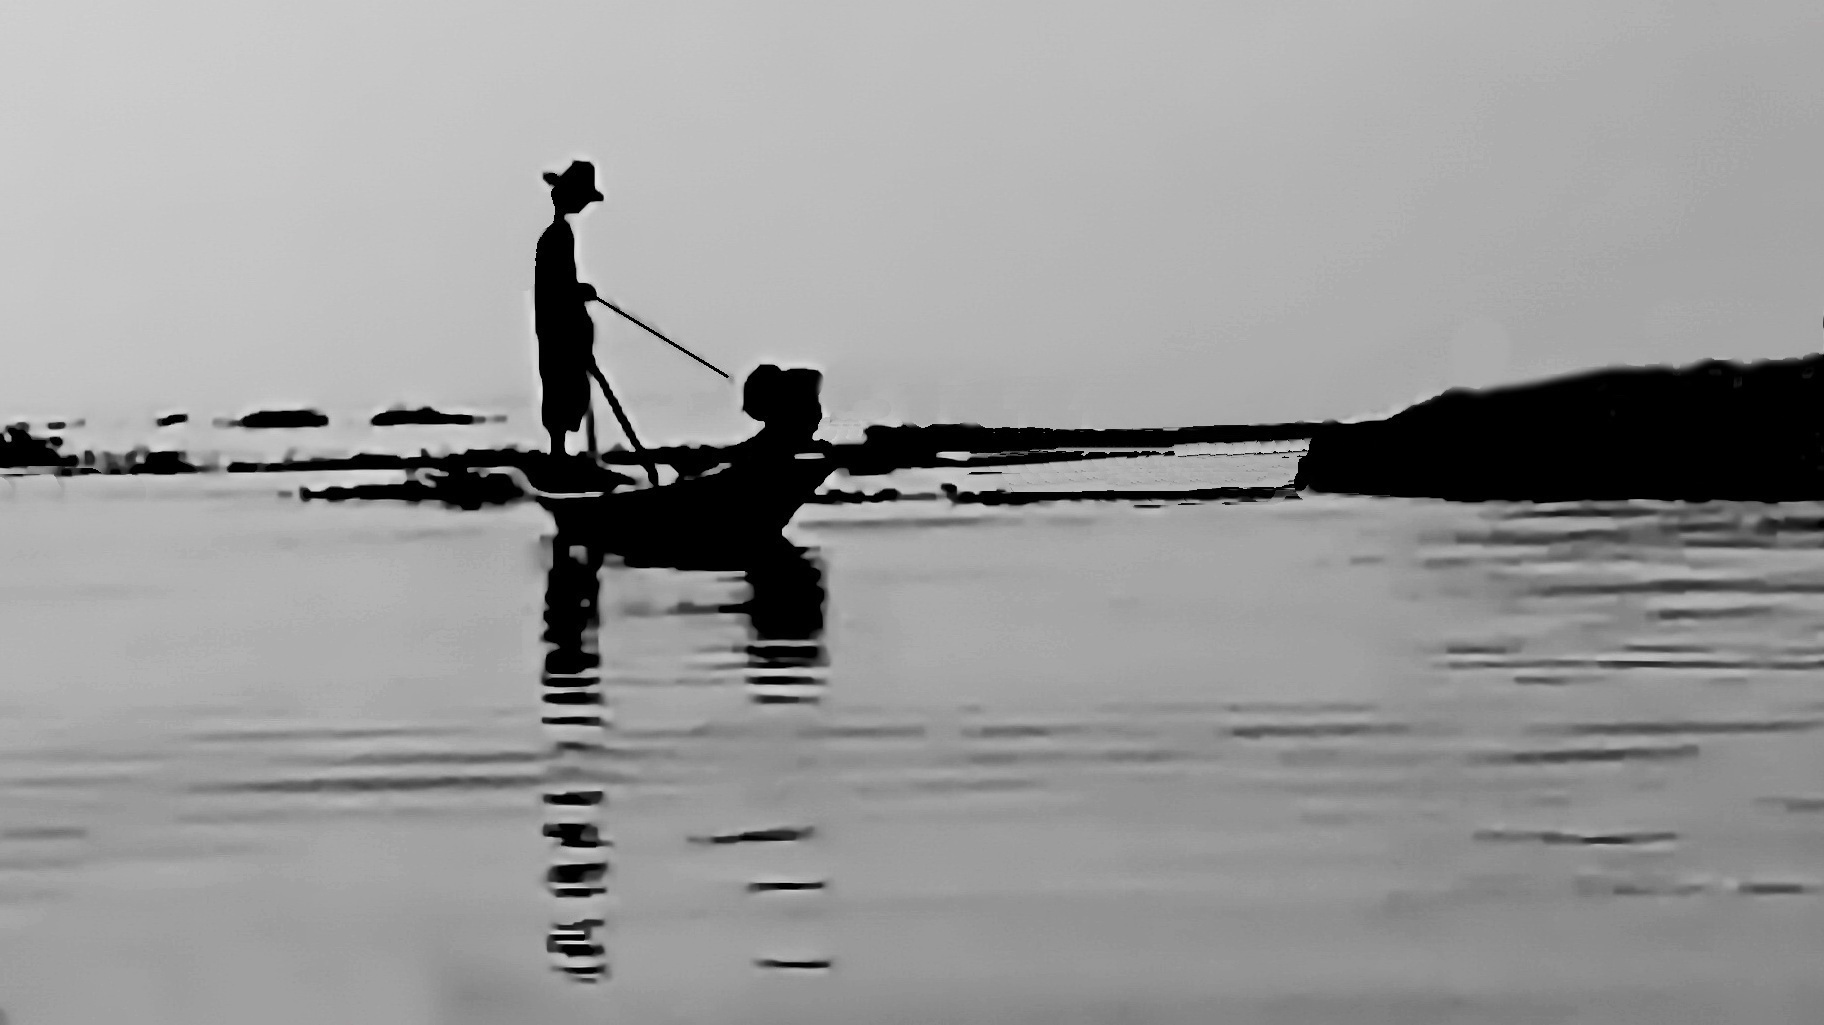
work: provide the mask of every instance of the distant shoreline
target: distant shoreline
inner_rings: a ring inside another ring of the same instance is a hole
[[[866,427],[862,442],[835,444],[833,450],[859,473],[886,473],[901,469],[1052,462],[1158,454],[1183,445],[1307,440],[1322,428],[1315,423],[1122,429],[1019,427],[985,427],[977,424],[877,425]],[[479,448],[435,454],[425,450],[415,454],[360,452],[344,456],[295,457],[268,461],[247,460],[192,462],[190,452],[141,446],[126,452],[91,451],[82,456],[57,454],[48,446],[18,452],[13,460],[0,450],[0,468],[49,470],[70,475],[291,472],[492,468],[522,465],[545,456],[540,450],[513,447]],[[654,461],[670,464],[675,458],[695,463],[723,446],[666,446],[647,450]],[[603,463],[638,466],[639,457],[619,447],[600,453]]]

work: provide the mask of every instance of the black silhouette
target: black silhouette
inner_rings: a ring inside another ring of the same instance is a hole
[[[77,458],[61,454],[62,439],[57,437],[40,438],[31,434],[27,423],[20,422],[8,426],[0,436],[0,467],[16,467],[49,468],[74,466]]]
[[[483,422],[487,419],[479,415],[447,412],[428,407],[413,409],[396,406],[377,413],[370,418],[370,424],[374,426],[419,425],[470,425]]]
[[[826,970],[832,967],[833,961],[826,959],[795,959],[757,958],[754,963],[756,967],[771,969],[796,970]]]
[[[938,452],[1001,453],[1047,451],[1075,448],[1165,447],[1190,444],[1299,440],[1311,437],[1323,425],[1302,422],[1252,425],[1214,425],[1179,428],[1098,429],[1019,427],[987,427],[974,423],[918,425],[872,425],[864,432],[872,454],[902,466],[932,465]]]
[[[266,429],[311,428],[326,426],[329,422],[328,416],[314,409],[292,410],[262,410],[226,421],[226,425],[246,429]]]
[[[180,424],[188,422],[189,416],[187,413],[177,412],[158,416],[155,422],[157,426],[162,427]]]
[[[1453,390],[1381,421],[1322,425],[1300,463],[1295,486],[1319,491],[1447,499],[1551,501],[1621,499],[1784,501],[1824,498],[1824,355],[1745,364],[1712,361],[1686,367],[1617,368],[1481,392]]]
[[[745,565],[753,553],[784,544],[780,532],[836,468],[828,447],[811,438],[822,418],[817,392],[822,376],[813,370],[783,370],[768,365],[748,378],[746,411],[765,425],[753,438],[709,457],[723,463],[721,470],[655,488],[599,495],[553,494],[535,490],[529,480],[520,481],[553,516],[560,534],[582,538],[635,564],[670,565]],[[680,468],[694,473],[706,468],[701,464]]]
[[[1208,502],[1231,503],[1260,501],[1278,498],[1297,499],[1296,492],[1290,487],[1226,487],[1168,490],[1086,490],[1049,492],[996,490],[979,492],[962,492],[952,484],[943,484],[943,495],[953,503],[996,506],[1024,505],[1067,501],[1076,502],[1086,501],[1195,504]]]
[[[590,371],[593,364],[594,325],[586,306],[595,291],[578,281],[575,234],[567,218],[583,211],[590,204],[605,198],[595,185],[594,166],[587,161],[575,161],[561,174],[545,173],[553,208],[553,220],[538,240],[535,262],[534,304],[541,392],[541,420],[550,440],[550,453],[556,457],[565,454],[564,438],[582,425],[590,404]]]
[[[827,889],[828,884],[821,880],[766,880],[750,882],[746,888],[749,893],[795,892],[821,891]]]
[[[823,413],[819,396],[822,380],[821,372],[807,368],[782,369],[769,363],[756,368],[743,384],[743,412],[764,425],[755,436],[729,450],[728,454],[735,459],[760,457],[770,459],[791,458],[802,452],[829,450],[814,441],[814,435],[821,424]]]
[[[496,474],[478,473],[459,467],[452,469],[427,468],[415,470],[407,481],[402,482],[299,489],[299,497],[304,500],[341,501],[352,500],[391,500],[412,503],[435,502],[461,509],[473,509],[514,503],[523,499],[524,491],[509,478]]]
[[[187,474],[200,472],[197,466],[188,461],[184,453],[166,450],[152,450],[144,452],[140,459],[129,467],[128,472],[135,474],[151,474],[164,475]]]
[[[718,846],[736,843],[793,843],[810,839],[818,833],[807,826],[780,826],[771,830],[749,830],[739,833],[716,833],[707,837],[691,837],[691,843],[714,844]]]

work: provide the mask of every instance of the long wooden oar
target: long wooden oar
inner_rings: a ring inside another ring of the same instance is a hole
[[[652,485],[656,487],[660,482],[655,463],[639,440],[631,422],[591,353],[589,357],[589,371],[603,392],[609,404],[632,448],[641,461],[641,465],[647,470]]]
[[[729,374],[664,335],[660,332],[598,295],[592,295],[593,300],[607,307],[628,320],[721,376],[725,379],[731,379]]]

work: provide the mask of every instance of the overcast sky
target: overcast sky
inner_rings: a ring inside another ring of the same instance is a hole
[[[528,309],[534,244],[550,213],[540,172],[592,157],[608,199],[578,220],[582,270],[604,293],[732,371],[769,359],[821,363],[831,415],[1054,425],[1154,426],[1352,416],[1387,409],[1437,389],[1612,363],[1795,355],[1818,349],[1824,278],[1824,9],[1811,0],[1726,3],[1212,0],[1058,0],[495,2],[7,0],[0,21],[0,413],[187,407],[206,413],[267,402],[521,404],[534,395]],[[714,376],[651,340],[601,319],[601,353],[638,410],[718,410],[733,401]]]

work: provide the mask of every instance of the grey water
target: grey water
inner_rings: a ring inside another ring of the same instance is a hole
[[[1345,498],[1144,508],[1070,503],[989,510],[936,502],[807,508],[792,529],[823,592],[822,629],[795,670],[766,670],[752,634],[761,598],[740,575],[602,566],[598,607],[602,743],[558,751],[541,702],[552,555],[538,511],[298,504],[275,478],[10,480],[0,501],[0,1009],[12,1023],[952,1022],[1773,1023],[1816,1021],[1824,870],[1824,505],[1471,505]],[[598,786],[605,800],[581,813],[605,840],[598,981],[582,981],[553,950],[551,792]],[[1217,472],[1254,482],[1272,474],[1271,453]],[[804,700],[755,700],[783,677]]]

